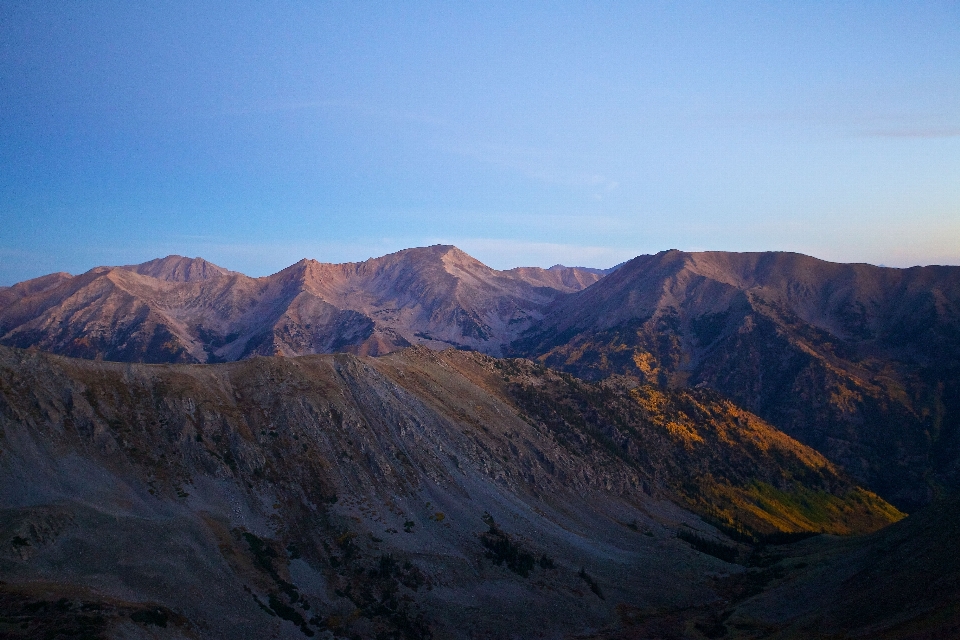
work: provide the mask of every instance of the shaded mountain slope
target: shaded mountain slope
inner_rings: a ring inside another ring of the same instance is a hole
[[[805,640],[809,638],[891,640],[942,640],[960,635],[960,563],[953,548],[960,529],[960,500],[955,496],[941,499],[896,524],[869,535],[847,537],[819,536],[795,543],[755,549],[748,569],[740,573],[715,576],[714,585],[721,598],[706,605],[684,608],[622,607],[618,623],[596,634],[584,636],[593,640],[646,640],[650,638],[669,638],[673,640],[701,640],[719,638],[730,640]]]
[[[101,611],[97,633],[117,636],[148,628],[157,637],[302,637],[330,632],[343,637],[561,636],[597,629],[616,618],[618,607],[685,607],[706,605],[718,596],[709,574],[743,569],[704,552],[702,540],[730,540],[700,517],[728,514],[741,531],[810,530],[865,531],[898,517],[888,504],[856,488],[823,458],[706,391],[664,395],[649,387],[587,385],[523,361],[501,361],[474,353],[409,349],[376,360],[346,355],[251,359],[213,366],[121,364],[70,359],[0,347],[0,598],[4,619],[37,631],[55,610],[66,625],[93,624],[86,612]],[[750,502],[749,478],[760,478],[788,498]],[[817,521],[789,503],[813,497],[819,499]],[[557,405],[555,392],[571,385],[569,407]]]
[[[953,548],[960,532],[960,498],[950,497],[936,502],[902,522],[869,536],[849,539],[812,541],[782,550],[781,566],[801,568],[795,574],[776,582],[764,593],[742,603],[729,619],[729,626],[747,631],[742,637],[758,637],[757,630],[763,630],[765,637],[786,638],[824,637],[893,640],[947,638],[960,636],[960,560]]]
[[[598,280],[602,275],[573,267],[553,270],[527,268],[501,272],[489,268],[452,246],[438,246],[404,251],[360,263],[324,264],[307,259],[266,278],[252,278],[220,268],[206,261],[173,256],[127,267],[99,267],[77,277],[56,273],[0,291],[0,344],[25,348],[34,347],[72,357],[134,362],[214,362],[235,360],[254,355],[295,355],[344,351],[375,355],[420,343],[439,348],[458,346],[499,354],[503,345],[541,318],[541,311],[560,294],[576,291]]]
[[[956,487],[960,460],[960,267],[885,268],[853,264],[837,264],[789,253],[668,252],[635,258],[592,287],[558,300],[540,323],[512,345],[512,351],[589,379],[618,373],[669,386],[706,384],[837,462],[869,486],[908,510],[926,503],[941,485]]]

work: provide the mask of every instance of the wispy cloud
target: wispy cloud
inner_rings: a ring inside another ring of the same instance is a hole
[[[385,238],[373,238],[351,241],[280,241],[242,242],[212,235],[183,235],[148,244],[128,246],[106,244],[73,250],[59,261],[51,255],[0,248],[0,282],[8,284],[65,268],[57,265],[65,261],[67,270],[77,274],[98,266],[113,266],[139,263],[173,254],[203,258],[225,268],[253,276],[269,275],[285,268],[304,258],[333,263],[361,261],[417,245],[417,239]]]
[[[174,242],[138,248],[135,255],[119,249],[100,254],[98,264],[132,264],[171,254],[201,257],[221,266],[252,276],[270,275],[304,258],[333,263],[357,262],[413,247],[446,244],[454,245],[491,267],[502,270],[522,266],[548,267],[557,264],[603,268],[609,267],[634,257],[642,251],[628,248],[527,241],[512,239],[449,237],[378,238],[348,242],[287,242],[271,241],[259,243],[230,242],[207,236],[180,237]]]
[[[171,244],[155,248],[157,256],[171,253],[187,253],[193,256],[200,256],[221,266],[253,276],[269,275],[285,268],[302,259],[312,259],[330,263],[357,262],[394,252],[418,244],[407,239],[393,238],[374,238],[352,241],[285,241],[241,242],[218,240],[214,238],[199,238],[192,241],[184,240],[174,248]]]

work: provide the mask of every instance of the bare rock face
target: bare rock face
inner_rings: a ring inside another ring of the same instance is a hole
[[[502,347],[541,318],[543,309],[559,295],[579,290],[597,281],[602,275],[578,268],[493,270],[452,246],[436,246],[404,251],[360,263],[324,264],[307,259],[266,278],[251,278],[221,268],[206,261],[173,256],[133,266],[95,269],[76,277],[56,273],[0,291],[0,343],[25,348],[33,347],[73,357],[134,362],[223,362],[256,355],[296,355],[344,351],[364,355],[380,355],[418,343],[437,348],[470,348],[499,356]]]
[[[668,386],[706,386],[718,391],[838,463],[870,487],[909,511],[925,503],[944,486],[957,488],[960,477],[960,267],[881,268],[863,264],[835,264],[791,253],[668,252],[635,258],[588,289],[559,298],[540,323],[514,343],[511,351],[592,380],[617,373]]]
[[[95,362],[0,347],[0,623],[35,637],[51,633],[170,638],[355,637],[369,638],[564,637],[606,628],[627,610],[685,611],[717,600],[714,576],[744,573],[758,544],[817,532],[864,533],[903,517],[886,502],[859,488],[824,458],[709,391],[665,391],[622,378],[592,385],[522,360],[506,361],[468,352],[415,347],[374,359],[345,354],[283,358],[256,357],[220,365],[153,365]]]

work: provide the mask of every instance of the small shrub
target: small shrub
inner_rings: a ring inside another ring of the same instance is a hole
[[[31,546],[29,541],[21,536],[17,535],[12,539],[11,544],[13,547],[18,548],[24,547]]]
[[[819,532],[807,531],[801,531],[799,532],[777,532],[758,536],[760,545],[780,545],[789,544],[803,540],[813,536],[820,535]]]
[[[269,607],[280,618],[291,622],[298,626],[303,634],[312,638],[315,634],[307,625],[307,623],[303,616],[292,607],[286,604],[274,594],[269,594],[268,599]]]
[[[497,566],[506,565],[509,570],[523,577],[527,577],[529,573],[536,565],[536,559],[532,554],[510,539],[508,535],[497,527],[490,517],[489,531],[480,534],[481,543],[487,550],[484,556],[494,562]],[[552,564],[551,560],[546,560]]]

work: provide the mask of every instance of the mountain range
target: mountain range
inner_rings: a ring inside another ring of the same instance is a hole
[[[598,271],[575,268],[493,270],[452,246],[438,246],[404,251],[359,263],[325,264],[305,259],[269,277],[251,278],[216,266],[204,260],[173,256],[133,266],[97,268],[75,277],[60,273],[28,281],[0,291],[0,332],[3,345],[38,348],[65,355],[118,361],[207,363],[237,360],[254,355],[298,355],[343,351],[366,355],[380,355],[418,343],[437,348],[464,347],[496,355],[517,335],[542,319],[545,308],[562,294],[578,291],[600,279]]]
[[[638,638],[949,637],[960,625],[960,568],[944,557],[944,542],[960,521],[954,496],[960,477],[960,267],[891,268],[831,263],[792,253],[660,252],[604,270],[575,267],[491,269],[453,246],[432,246],[344,265],[302,261],[271,276],[254,279],[198,259],[171,256],[138,265],[95,268],[81,275],[53,274],[0,289],[0,408],[0,634],[31,638],[66,632],[94,637],[553,637]],[[921,596],[919,572],[939,566],[937,596]]]
[[[133,266],[96,268],[82,275],[53,274],[0,290],[0,344],[85,358],[132,362],[216,363],[261,355],[296,355],[339,352],[376,356],[417,344],[528,358],[587,379],[600,379],[616,372],[667,387],[707,386],[827,456],[864,484],[909,512],[960,480],[960,267],[885,268],[862,264],[839,264],[791,253],[666,252],[638,257],[609,271],[571,267],[491,269],[453,246],[436,246],[402,251],[360,263],[326,264],[305,260],[265,278],[250,278],[201,260],[173,256]]]

